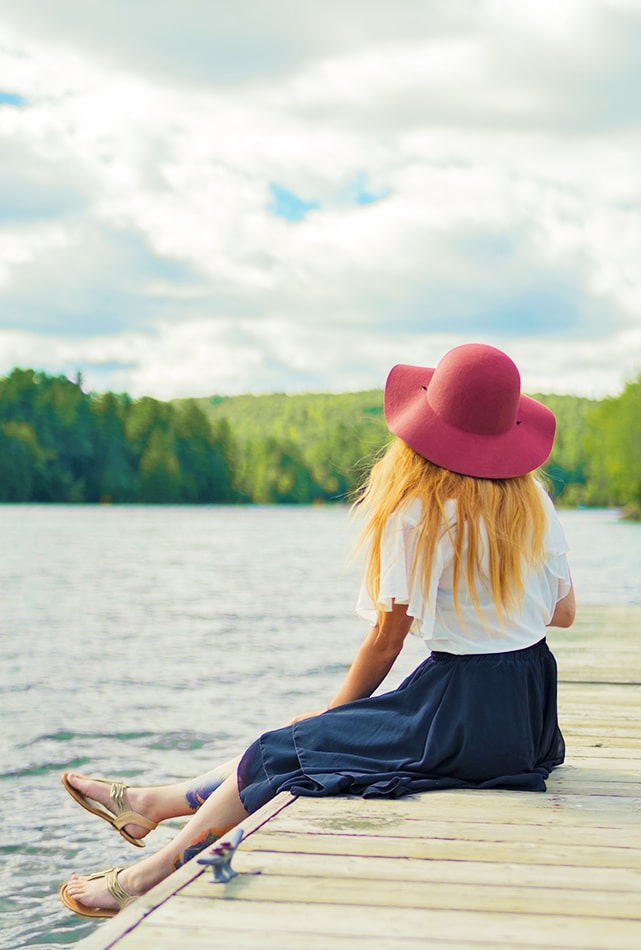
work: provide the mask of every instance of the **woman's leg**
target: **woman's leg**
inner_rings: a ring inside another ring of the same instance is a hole
[[[221,786],[225,779],[232,775],[236,775],[237,769],[242,756],[238,756],[229,760],[201,775],[183,784],[184,796],[191,812],[197,811],[216,789]]]
[[[124,869],[119,874],[118,881],[130,895],[139,896],[145,893],[248,816],[239,797],[235,772],[212,792],[173,840],[154,854]],[[109,909],[117,907],[117,903],[105,888],[104,879],[92,880],[74,874],[67,885],[67,891],[74,899],[87,906]],[[177,807],[178,792],[167,792],[164,801],[174,801],[173,810]],[[164,790],[184,788],[184,784],[179,786],[167,786]],[[186,795],[183,790],[183,804]]]
[[[159,822],[171,818],[188,816],[197,811],[216,789],[220,787],[228,776],[235,775],[240,757],[236,757],[191,780],[162,786],[128,787],[125,794],[131,810],[155,822]],[[113,810],[109,783],[99,782],[87,776],[71,773],[67,777],[68,782],[85,796]],[[129,834],[140,839],[150,832],[146,828],[133,824],[124,826]]]

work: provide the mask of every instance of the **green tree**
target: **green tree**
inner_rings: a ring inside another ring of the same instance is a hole
[[[641,377],[635,381],[628,383],[619,396],[605,399],[596,406],[588,418],[588,431],[585,443],[588,488],[586,499],[589,504],[621,506],[631,504],[641,505]]]
[[[218,424],[216,432],[194,400],[187,400],[179,404],[174,410],[172,428],[175,435],[176,452],[181,470],[181,501],[196,503],[206,503],[230,501],[233,497],[231,472],[226,461],[229,447],[222,444],[224,440],[229,438],[228,426]]]
[[[0,502],[24,502],[32,499],[33,485],[43,460],[43,453],[37,441],[33,428],[30,423],[11,421],[0,424]]]
[[[91,421],[88,400],[79,385],[62,376],[52,377],[29,370],[15,369],[7,379],[0,381],[0,411],[3,422],[22,423],[31,427],[31,444],[38,461],[32,472],[33,477],[30,490],[30,501],[83,501],[86,497],[85,480],[92,456],[91,437]]]
[[[151,431],[140,459],[139,467],[140,473],[140,500],[145,502],[158,503],[178,503],[181,499],[181,472],[179,460],[174,450],[174,440],[171,432],[159,426]]]
[[[125,418],[132,399],[126,396],[109,392],[91,397],[91,409],[93,420],[93,457],[90,471],[87,476],[88,500],[95,502],[129,502],[135,499],[139,490],[139,476],[133,453],[125,435]]]
[[[556,437],[551,455],[545,466],[553,494],[561,504],[571,505],[586,501],[586,455],[585,442],[588,430],[588,419],[591,412],[598,403],[594,400],[568,395],[540,395],[535,396],[553,411],[557,420]]]

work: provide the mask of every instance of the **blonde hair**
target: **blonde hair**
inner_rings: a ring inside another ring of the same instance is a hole
[[[507,479],[484,479],[453,473],[426,460],[400,439],[395,439],[374,466],[354,506],[366,516],[358,547],[368,546],[365,576],[367,589],[374,603],[378,605],[380,596],[381,543],[386,523],[392,514],[417,498],[421,503],[423,516],[417,526],[416,548],[411,570],[412,577],[420,570],[421,591],[428,597],[430,575],[436,547],[441,537],[448,533],[454,550],[453,567],[454,604],[460,617],[459,586],[463,578],[475,609],[480,614],[477,582],[484,583],[491,590],[500,621],[520,603],[524,592],[523,571],[525,565],[534,565],[542,561],[546,518],[539,487],[534,473]],[[447,501],[455,501],[455,516],[452,522],[445,508]],[[483,566],[484,551],[487,546],[486,570]]]

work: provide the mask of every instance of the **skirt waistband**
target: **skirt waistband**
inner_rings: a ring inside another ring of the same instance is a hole
[[[490,653],[480,653],[458,654],[440,651],[432,651],[430,657],[436,662],[457,662],[461,661],[476,662],[495,662],[500,659],[526,659],[549,652],[546,639],[545,637],[533,645],[515,650],[505,651]]]

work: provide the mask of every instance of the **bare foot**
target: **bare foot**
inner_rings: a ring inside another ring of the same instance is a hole
[[[107,782],[97,781],[89,777],[70,772],[67,776],[68,783],[84,796],[97,802],[105,807],[114,815],[118,812],[110,793],[111,785]],[[152,808],[149,795],[146,790],[128,787],[125,793],[125,802],[131,810],[147,817],[152,821],[158,820],[149,813]],[[134,838],[143,839],[151,829],[132,823],[124,826],[126,831]],[[105,905],[89,905],[93,906],[107,906]]]

